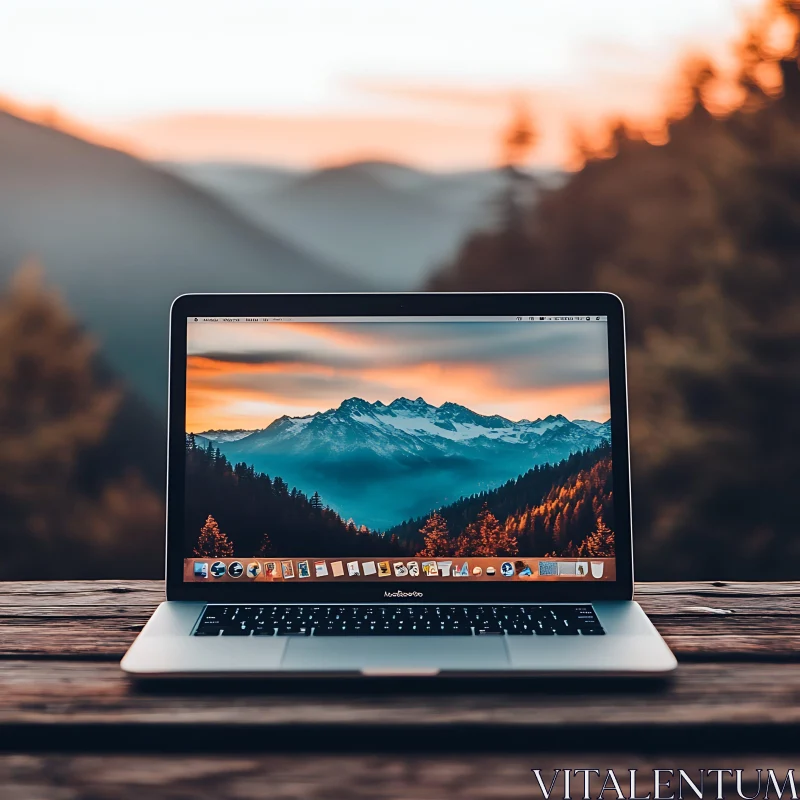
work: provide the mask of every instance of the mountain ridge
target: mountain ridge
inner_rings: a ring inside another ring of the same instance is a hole
[[[289,242],[344,273],[385,289],[406,290],[420,287],[444,263],[454,258],[463,242],[474,231],[494,224],[497,201],[507,188],[508,176],[504,170],[490,167],[467,170],[428,171],[402,164],[376,160],[347,162],[290,173],[254,163],[248,176],[248,164],[166,163],[165,168],[216,195],[252,221],[284,236]],[[530,202],[534,202],[540,190],[557,184],[559,173],[538,169],[532,176]]]
[[[601,422],[595,430],[588,430],[557,413],[539,419],[514,422],[499,415],[483,415],[457,403],[447,402],[435,407],[424,400],[399,397],[387,404],[351,396],[334,408],[304,416],[282,416],[264,428],[234,440],[220,438],[213,443],[234,463],[246,463],[270,474],[277,474],[302,490],[318,491],[343,518],[352,517],[374,529],[381,529],[472,493],[495,487],[539,464],[556,462],[577,451],[593,447],[610,438],[610,424]]]
[[[284,414],[265,427],[254,430],[248,433],[259,433],[267,430],[274,424],[283,420],[290,421],[305,421],[351,409],[360,410],[384,409],[396,414],[396,410],[420,409],[441,411],[450,416],[466,415],[476,420],[496,421],[501,425],[514,425],[535,426],[545,422],[550,425],[570,422],[591,431],[606,430],[610,425],[610,419],[604,422],[580,419],[570,420],[562,414],[550,414],[543,418],[513,420],[498,414],[488,415],[481,414],[461,404],[446,400],[439,406],[428,403],[420,396],[414,400],[401,396],[387,404],[379,400],[372,402],[353,396],[342,401],[337,407],[305,415],[295,416]],[[246,429],[219,429],[221,430],[201,432],[197,435],[243,433]]]

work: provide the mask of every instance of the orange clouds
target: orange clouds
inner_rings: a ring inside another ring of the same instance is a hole
[[[502,137],[515,109],[521,103],[532,111],[540,138],[532,157],[535,164],[569,166],[574,163],[576,131],[580,130],[591,145],[604,143],[611,121],[622,119],[646,130],[663,127],[664,112],[671,95],[674,67],[653,73],[649,54],[628,47],[621,62],[620,49],[609,46],[615,58],[603,58],[587,72],[592,79],[532,88],[524,83],[487,85],[359,79],[347,80],[347,87],[390,104],[384,113],[178,113],[137,119],[116,125],[111,133],[133,152],[153,159],[231,161],[281,164],[308,167],[372,159],[395,161],[435,170],[495,166],[500,158]]]
[[[571,418],[583,414],[589,404],[601,409],[599,416],[605,421],[610,415],[608,408],[608,381],[603,381],[575,386],[539,388],[521,387],[515,388],[499,382],[496,369],[493,365],[475,364],[429,363],[389,369],[364,370],[364,376],[385,385],[388,390],[386,396],[363,399],[388,403],[400,396],[415,397],[422,396],[427,402],[438,406],[447,401],[456,402],[484,415],[498,414],[513,420],[542,418],[552,413],[561,413]],[[412,392],[407,391],[409,386],[416,387]]]
[[[503,117],[463,122],[445,119],[431,119],[429,115],[397,116],[344,115],[340,114],[313,115],[208,113],[204,114],[180,114],[136,120],[113,128],[114,137],[124,141],[130,150],[145,157],[158,160],[234,161],[309,166],[372,159],[404,162],[435,169],[495,164],[499,134],[505,121]]]
[[[302,396],[292,396],[270,389],[269,376],[306,375],[312,372],[323,377],[332,377],[334,369],[321,365],[307,365],[279,363],[255,364],[230,363],[203,357],[190,356],[187,361],[186,430],[198,432],[210,429],[264,428],[275,419],[285,414],[292,416],[305,415],[322,409]],[[250,387],[242,384],[242,378],[260,378],[257,384]]]
[[[406,340],[398,340],[378,324],[343,327],[312,323],[269,323],[265,325],[190,326],[190,353],[187,364],[187,429],[197,432],[221,428],[264,428],[281,415],[302,416],[337,407],[343,400],[354,396],[387,404],[402,396],[412,399],[421,396],[434,406],[453,401],[484,415],[499,414],[512,420],[531,419],[559,413],[571,418],[586,418],[603,421],[610,416],[607,379],[602,364],[589,370],[576,361],[574,373],[565,378],[554,376],[551,356],[524,355],[521,361],[530,374],[524,376],[513,352],[496,355],[464,355],[459,337],[452,334],[426,342],[412,326],[402,326],[408,333]],[[463,329],[479,339],[487,330],[481,322]],[[501,330],[519,333],[521,329],[501,323]],[[516,340],[509,339],[511,351]]]

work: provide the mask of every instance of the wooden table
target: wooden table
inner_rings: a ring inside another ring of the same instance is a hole
[[[0,798],[75,798],[334,797],[536,797],[531,768],[576,767],[627,768],[721,766],[800,767],[794,760],[800,729],[800,583],[749,584],[741,583],[639,584],[636,596],[682,662],[675,678],[667,683],[504,680],[439,682],[292,681],[136,687],[118,670],[119,659],[163,595],[158,582],[0,583]]]

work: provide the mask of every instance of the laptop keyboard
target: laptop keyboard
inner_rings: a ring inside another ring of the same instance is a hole
[[[250,605],[208,605],[193,635],[199,636],[341,636],[424,635],[448,636],[499,635],[605,635],[591,605],[560,605],[417,606],[413,605],[366,606]]]

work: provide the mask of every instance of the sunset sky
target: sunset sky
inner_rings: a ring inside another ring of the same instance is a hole
[[[513,420],[533,419],[559,413],[568,417],[606,421],[609,417],[606,332],[604,323],[510,323],[504,322],[444,323],[431,322],[409,323],[266,323],[188,323],[187,431],[200,432],[211,429],[263,428],[281,415],[301,416],[336,407],[345,399],[356,396],[371,402],[420,397],[437,406],[449,400],[483,414],[499,414]]]
[[[663,3],[622,0],[551,2],[544,0],[302,0],[229,0],[225,4],[181,0],[5,0],[0,5],[0,96],[34,108],[50,107],[143,155],[162,158],[253,160],[306,166],[361,157],[389,158],[435,168],[491,165],[498,161],[500,132],[508,122],[515,102],[525,102],[536,116],[543,140],[532,158],[539,163],[560,164],[568,160],[575,125],[591,130],[617,115],[647,123],[662,115],[674,90],[679,66],[688,53],[704,53],[723,61],[762,0],[673,0]]]

